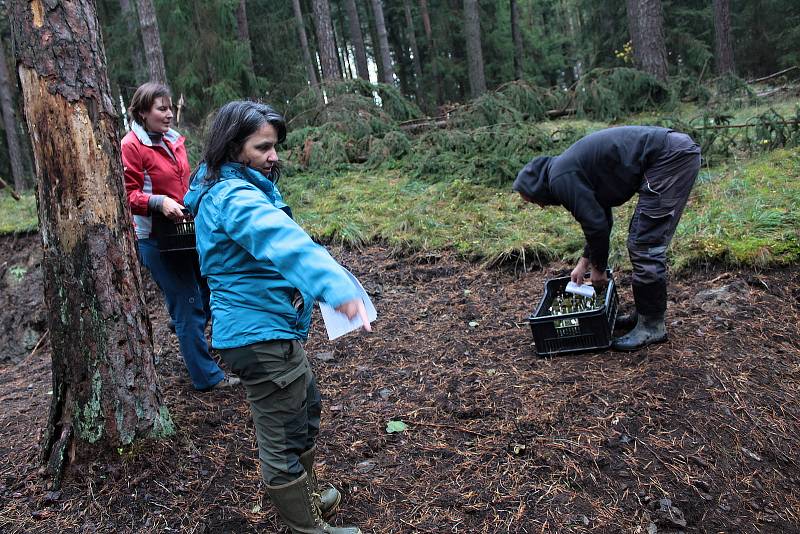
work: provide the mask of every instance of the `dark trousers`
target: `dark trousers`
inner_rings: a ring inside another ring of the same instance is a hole
[[[662,314],[666,309],[667,251],[700,169],[700,147],[686,134],[671,131],[667,138],[664,152],[646,172],[639,193],[639,200],[629,226],[627,246],[633,269],[633,291],[637,312],[646,315]]]
[[[224,378],[224,373],[210,355],[204,329],[210,317],[207,286],[199,275],[196,256],[182,253],[160,253],[155,239],[138,239],[138,246],[141,262],[150,272],[154,280],[163,293],[170,316],[174,322],[182,356],[194,387],[199,390],[210,388],[219,382]]]
[[[302,476],[304,469],[298,457],[314,446],[319,431],[321,407],[320,394],[305,352],[300,342],[296,340],[275,340],[220,351],[223,360],[240,378],[246,389],[246,398],[250,406],[256,433],[262,477],[267,485],[274,486],[288,483]]]

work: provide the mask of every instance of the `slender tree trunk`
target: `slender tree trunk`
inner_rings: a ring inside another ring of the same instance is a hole
[[[147,66],[148,70],[149,80],[167,85],[167,78],[164,63],[164,59],[157,19],[154,6],[152,0],[136,0]]]
[[[520,18],[519,6],[518,5],[517,0],[510,0],[510,17],[514,54],[513,58],[514,72],[514,76],[517,81],[523,78],[523,69],[522,65],[523,59],[523,43],[519,24]]]
[[[423,22],[423,26],[429,51],[431,71],[434,82],[436,94],[437,105],[441,106],[444,102],[443,85],[443,81],[439,72],[437,57],[438,56],[435,42],[433,36],[430,16],[427,0],[420,0],[420,14]]]
[[[331,14],[332,24],[334,31],[334,45],[337,52],[337,58],[342,79],[351,79],[355,78],[349,56],[349,47],[346,36],[346,32],[344,28],[345,22],[341,9],[337,5],[337,10]]]
[[[292,0],[294,13],[305,64],[308,82],[316,93],[321,96],[315,63],[313,60],[308,42],[303,15],[300,4],[300,0]]]
[[[359,78],[369,81],[369,73],[366,49],[355,0],[345,0],[345,4],[349,28],[350,39],[354,47],[357,72]]]
[[[253,69],[253,64],[252,51],[250,39],[246,5],[246,0],[239,0],[236,12],[237,32],[239,40],[245,50],[247,67],[252,73]]]
[[[731,39],[731,23],[730,4],[729,0],[713,0],[714,15],[715,37],[715,51],[716,69],[718,75],[735,74],[735,66],[733,50]]]
[[[119,0],[120,9],[122,14],[125,19],[128,31],[133,37],[132,41],[140,46],[131,46],[131,58],[134,71],[134,78],[138,83],[142,81],[143,76],[146,71],[145,64],[142,52],[140,33],[136,23],[138,16],[134,8],[131,4],[130,0]]]
[[[16,113],[13,100],[13,83],[8,70],[6,62],[5,44],[0,37],[0,107],[2,114],[14,187],[17,192],[27,189],[23,161],[23,154],[18,133]]]
[[[464,16],[466,47],[470,90],[471,98],[475,98],[486,92],[486,85],[484,71],[484,66],[481,45],[479,9],[477,0],[464,0]]]
[[[634,52],[634,60],[637,68],[654,76],[662,81],[666,81],[668,72],[666,48],[663,25],[663,16],[661,0],[627,0],[627,15],[630,35]]]
[[[420,107],[424,107],[422,91],[421,92],[422,75],[422,71],[420,55],[415,33],[414,23],[411,8],[410,0],[403,0],[405,18],[410,49],[411,49],[415,79],[414,87],[417,103]]]
[[[321,65],[323,79],[327,81],[341,79],[341,75],[339,69],[338,56],[335,43],[334,31],[331,19],[328,0],[313,0],[312,5]]]
[[[388,84],[394,84],[394,79],[395,75],[389,46],[382,4],[382,0],[371,0],[373,9],[376,30],[381,61],[383,68],[383,77],[382,82]]]
[[[152,328],[148,318],[129,213],[125,201],[117,124],[105,66],[105,56],[93,0],[48,1],[45,8],[40,0],[12,0],[10,9],[26,118],[32,135],[38,180],[37,197],[41,235],[44,251],[43,272],[53,364],[53,390],[49,416],[42,443],[42,456],[54,478],[54,487],[59,485],[62,468],[73,456],[86,457],[128,445],[142,438],[162,436],[175,431],[157,386],[152,343]]]
[[[375,63],[377,74],[377,82],[382,83],[385,78],[382,59],[379,48],[378,40],[378,35],[375,20],[375,18],[372,1],[366,2],[367,10],[368,25],[370,44],[370,48],[372,52],[372,56]]]

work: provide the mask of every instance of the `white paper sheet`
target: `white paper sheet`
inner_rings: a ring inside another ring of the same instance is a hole
[[[566,291],[575,294],[581,295],[585,297],[593,297],[595,294],[595,289],[591,285],[583,284],[579,285],[571,281],[566,285]]]
[[[323,302],[319,302],[320,311],[326,328],[329,339],[333,340],[343,335],[358,329],[362,327],[362,321],[358,315],[350,321],[345,314],[337,312],[334,308]],[[352,273],[343,268],[343,269],[360,292],[360,296],[364,303],[368,319],[372,324],[377,318],[377,312],[368,295],[361,284]]]

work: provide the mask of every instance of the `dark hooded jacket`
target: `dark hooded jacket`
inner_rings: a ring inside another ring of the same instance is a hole
[[[512,189],[543,205],[560,205],[569,210],[582,227],[586,241],[584,256],[589,258],[595,268],[603,270],[607,267],[610,235],[613,222],[611,208],[621,205],[631,198],[640,188],[645,172],[663,152],[667,135],[671,130],[665,128],[644,126],[624,126],[597,131],[579,140],[557,157],[540,156],[527,164],[519,173]]]

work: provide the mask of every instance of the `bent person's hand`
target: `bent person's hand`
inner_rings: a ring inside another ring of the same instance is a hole
[[[165,216],[174,221],[182,220],[184,217],[183,211],[184,207],[173,199],[169,197],[165,197],[162,204],[161,209],[162,212]]]
[[[335,308],[339,312],[344,314],[351,320],[357,316],[361,317],[362,323],[362,328],[366,331],[371,332],[371,327],[363,301],[359,298],[357,298],[346,302]]]
[[[585,257],[582,257],[576,266],[572,271],[570,277],[571,277],[571,281],[577,284],[582,284],[584,277],[585,273],[589,270],[589,259]]]

